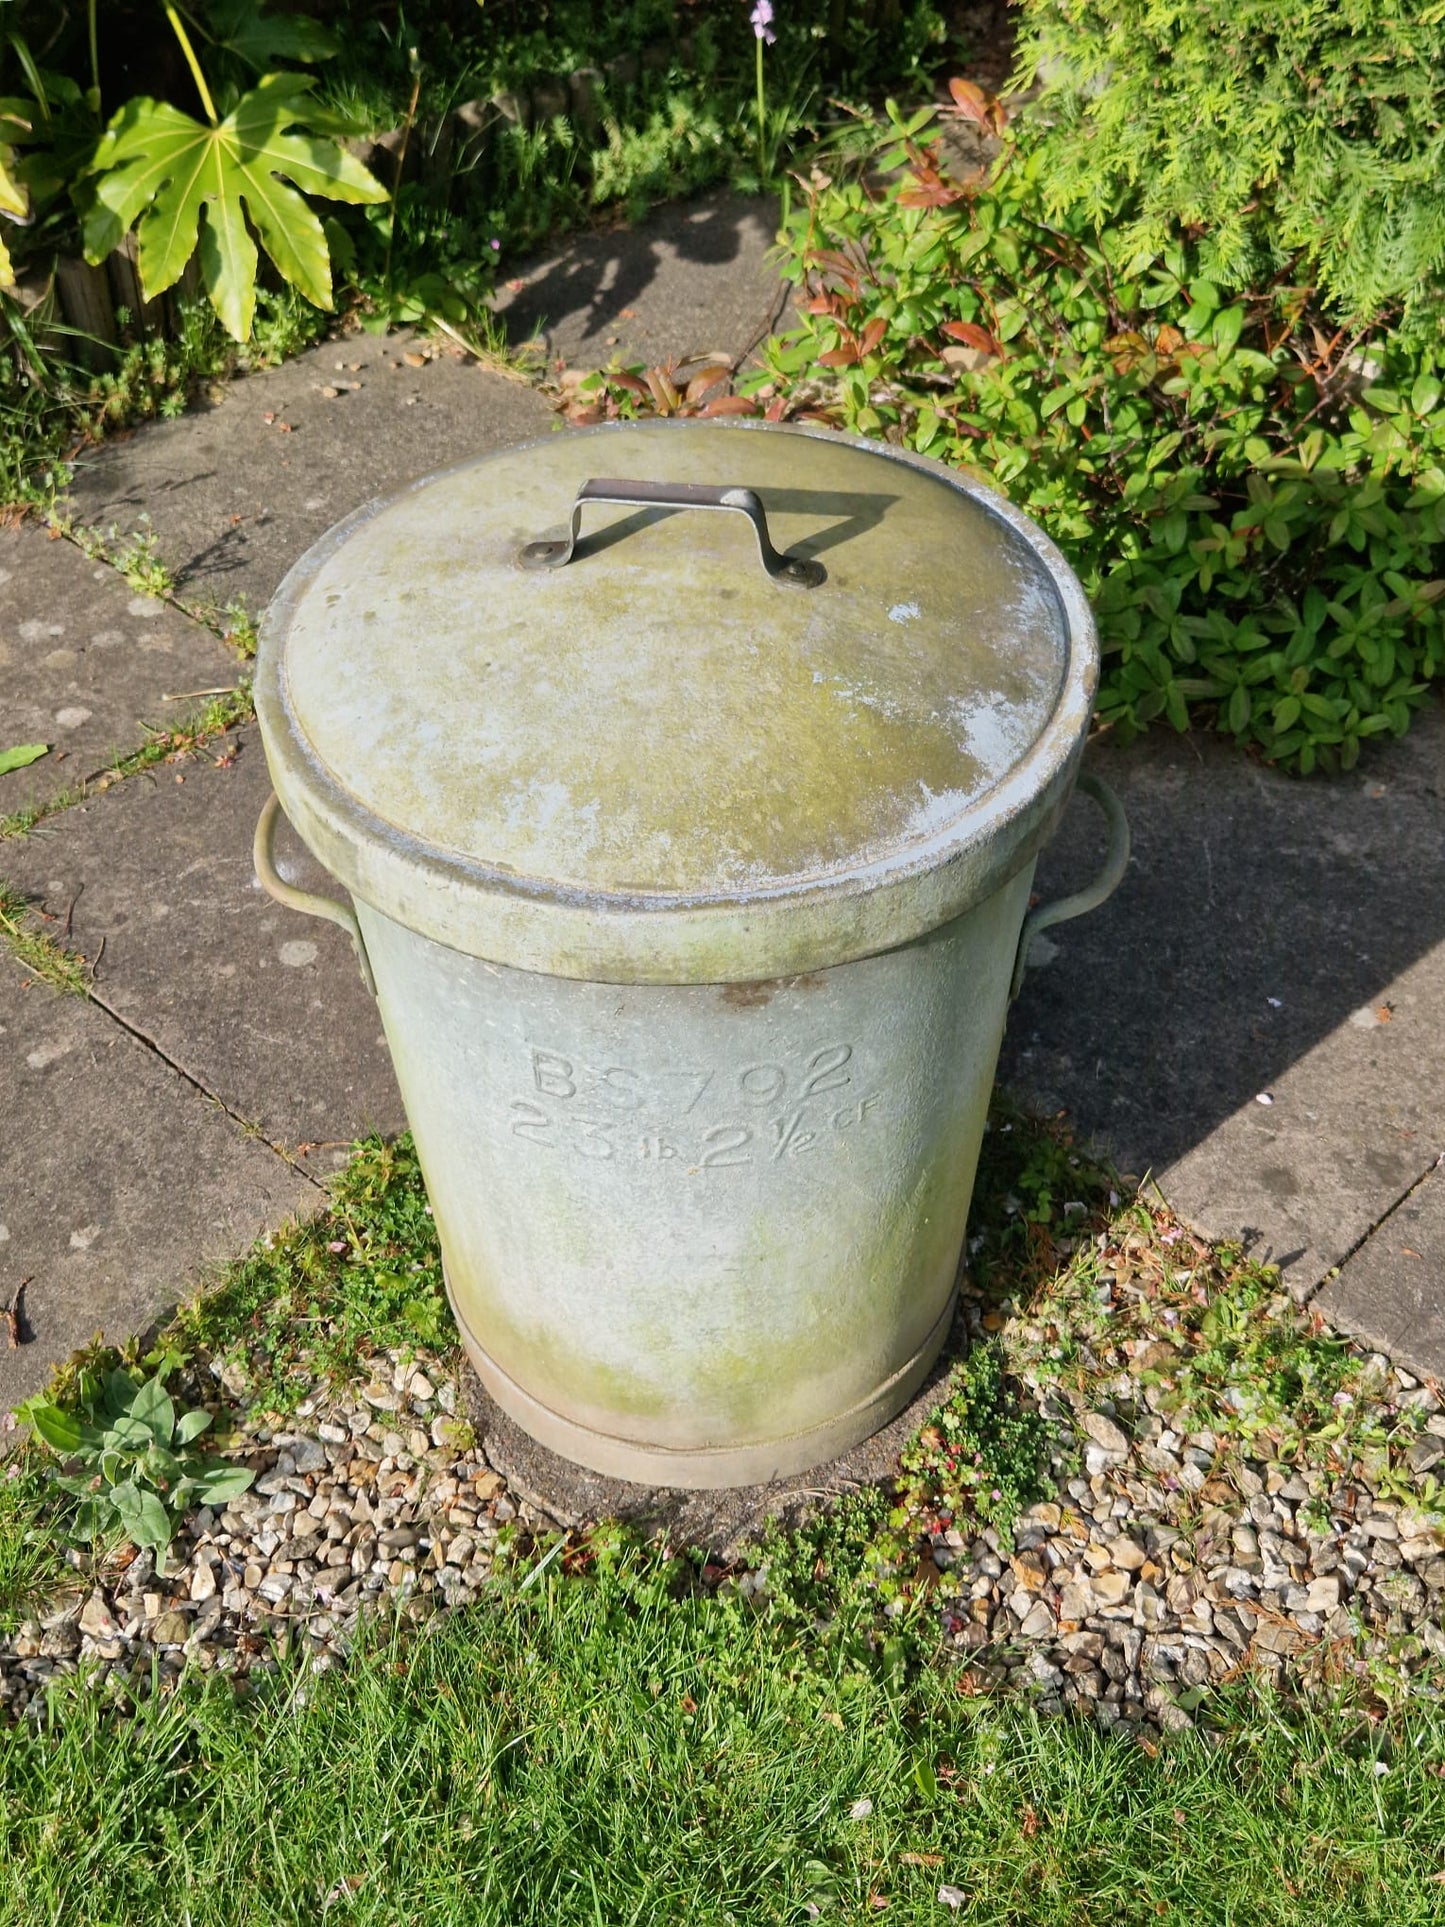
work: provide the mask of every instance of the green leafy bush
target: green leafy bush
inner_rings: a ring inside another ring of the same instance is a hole
[[[137,1546],[154,1548],[159,1572],[177,1520],[193,1506],[224,1503],[248,1489],[254,1476],[248,1468],[205,1458],[188,1448],[212,1423],[213,1414],[203,1407],[179,1412],[164,1386],[165,1369],[145,1381],[118,1367],[100,1375],[83,1372],[74,1406],[37,1394],[18,1413],[70,1467],[55,1483],[80,1501],[74,1527],[79,1538],[91,1540],[118,1529]]]
[[[1327,309],[1352,325],[1370,325],[1386,309],[1402,309],[1408,329],[1438,326],[1445,259],[1445,7],[1437,0],[1032,0],[1021,0],[1024,24],[1019,77],[1043,79],[1051,164],[1044,197],[1050,211],[1077,207],[1100,225],[1114,218],[1121,195],[1137,197],[1122,230],[1125,252],[1159,252],[1183,231],[1196,232],[1199,270],[1239,286],[1300,256]]]
[[[291,73],[265,74],[222,119],[207,92],[204,122],[164,102],[141,96],[126,102],[111,122],[86,170],[86,186],[92,186],[85,227],[86,258],[101,263],[135,225],[141,283],[148,300],[176,285],[195,254],[203,284],[224,327],[239,342],[250,337],[256,302],[258,257],[253,231],[280,275],[320,310],[333,307],[330,253],[323,225],[303,194],[365,204],[386,201],[387,190],[336,142],[318,137],[309,121],[311,80]]]
[[[1129,735],[1162,715],[1182,730],[1198,705],[1240,742],[1301,771],[1351,766],[1369,736],[1402,733],[1445,663],[1438,548],[1445,535],[1445,405],[1437,353],[1389,334],[1360,349],[1330,328],[1287,275],[1234,285],[1207,275],[1199,243],[1178,239],[1143,260],[1123,221],[1095,230],[1088,212],[1050,213],[1051,145],[1013,150],[991,180],[960,184],[941,171],[937,151],[918,145],[933,110],[905,122],[892,109],[894,146],[877,158],[895,172],[883,186],[843,179],[818,188],[790,225],[785,270],[805,293],[801,326],[769,344],[761,391],[775,413],[821,411],[827,418],[978,472],[1044,525],[1078,571],[1098,618],[1105,667],[1098,713]]]

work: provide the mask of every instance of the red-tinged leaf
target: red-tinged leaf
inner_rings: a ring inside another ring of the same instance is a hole
[[[989,126],[989,96],[985,90],[972,81],[955,77],[948,81],[949,90],[958,113],[984,127]]]
[[[810,421],[834,429],[840,427],[840,418],[837,411],[820,409],[806,409],[799,411],[794,419],[801,421]]]
[[[1151,351],[1149,343],[1139,331],[1129,330],[1111,337],[1103,343],[1103,351],[1112,358],[1117,373],[1122,375],[1138,364]]]
[[[664,369],[655,368],[647,371],[645,378],[653,399],[660,413],[666,416],[675,412],[681,400],[677,389]]]
[[[865,356],[875,351],[887,331],[887,321],[881,317],[875,317],[865,327],[859,341],[859,356]]]
[[[830,315],[836,312],[838,304],[834,296],[825,292],[803,304],[803,312],[814,315]]]
[[[1164,324],[1158,331],[1154,345],[1157,353],[1163,356],[1173,356],[1183,344],[1185,338],[1181,331],[1169,324]]]
[[[996,357],[1002,357],[1004,351],[1003,346],[989,331],[975,323],[957,320],[951,320],[942,324],[941,331],[952,339],[978,351]]]
[[[605,378],[610,385],[621,388],[639,400],[650,400],[650,391],[644,381],[628,372],[608,372]]]
[[[730,395],[719,398],[704,405],[698,412],[701,417],[756,415],[759,411],[757,403],[751,398],[737,395]]]
[[[966,197],[967,190],[962,187],[939,182],[933,185],[921,185],[905,189],[899,192],[897,199],[900,206],[912,208],[927,208],[948,206]]]
[[[857,364],[860,358],[856,344],[847,344],[825,352],[817,357],[819,364],[831,368],[841,368]]]
[[[567,412],[567,419],[572,425],[583,426],[595,425],[606,419],[603,410],[594,406],[589,407],[571,408]]]
[[[703,370],[689,381],[685,393],[686,400],[690,403],[698,402],[713,389],[730,379],[730,369],[724,365],[715,365]]]
[[[808,265],[824,268],[836,273],[843,278],[853,292],[858,290],[858,274],[856,266],[848,257],[834,250],[820,249],[811,252],[806,258]]]
[[[786,419],[789,405],[786,397],[780,396],[770,402],[765,412],[765,420],[776,422]]]

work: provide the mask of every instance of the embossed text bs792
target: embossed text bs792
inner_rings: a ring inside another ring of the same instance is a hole
[[[526,1097],[511,1101],[509,1129],[513,1138],[585,1159],[673,1164],[691,1173],[783,1160],[818,1150],[840,1135],[866,1125],[885,1104],[885,1092],[868,1084],[852,1043],[832,1042],[799,1051],[792,1062],[771,1061],[728,1066],[691,1065],[639,1068],[619,1063],[587,1065],[577,1055],[536,1044],[530,1046]]]

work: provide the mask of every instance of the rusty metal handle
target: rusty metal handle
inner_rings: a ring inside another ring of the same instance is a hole
[[[348,932],[367,991],[375,998],[375,983],[358,920],[350,907],[334,900],[300,889],[285,882],[276,870],[272,848],[277,820],[281,813],[279,799],[273,791],[262,809],[253,840],[253,860],[256,877],[265,891],[275,900],[289,908],[333,922]]]
[[[1010,989],[1011,1003],[1020,993],[1031,941],[1047,928],[1082,915],[1100,906],[1116,890],[1126,871],[1130,852],[1130,831],[1122,805],[1112,789],[1093,773],[1080,774],[1076,788],[1099,805],[1107,821],[1108,843],[1104,864],[1095,880],[1080,891],[1034,909],[1023,921]]]
[[[784,586],[817,587],[825,578],[824,566],[814,559],[776,550],[771,540],[762,499],[754,489],[743,486],[719,486],[685,483],[661,483],[597,477],[583,483],[572,506],[568,539],[539,540],[527,544],[519,554],[523,566],[539,569],[561,568],[573,560],[579,536],[582,508],[591,503],[647,508],[724,510],[744,514],[754,528],[762,566],[771,579]]]

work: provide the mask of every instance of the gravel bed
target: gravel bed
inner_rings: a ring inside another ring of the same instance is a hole
[[[368,1384],[340,1400],[303,1402],[288,1427],[243,1424],[226,1455],[257,1470],[252,1488],[221,1510],[206,1508],[191,1516],[168,1550],[163,1577],[146,1549],[105,1571],[96,1585],[22,1625],[0,1648],[0,1708],[11,1717],[43,1715],[49,1683],[79,1671],[90,1689],[119,1701],[145,1696],[155,1677],[165,1689],[189,1666],[239,1677],[270,1669],[300,1640],[317,1672],[344,1660],[361,1614],[396,1602],[415,1619],[466,1604],[490,1576],[499,1527],[537,1524],[488,1465],[458,1410],[458,1388],[433,1366],[379,1356]]]
[[[1380,1496],[1366,1480],[1294,1475],[1264,1464],[1244,1464],[1236,1486],[1211,1477],[1218,1442],[1207,1432],[1179,1438],[1156,1423],[1131,1442],[1108,1412],[1081,1414],[1089,1476],[1069,1479],[1061,1502],[1037,1504],[1019,1518],[1010,1548],[991,1530],[972,1540],[951,1528],[933,1540],[929,1556],[940,1572],[959,1571],[963,1588],[942,1610],[953,1645],[979,1655],[971,1670],[980,1691],[1017,1677],[1039,1689],[1041,1711],[1089,1710],[1102,1725],[1156,1723],[1166,1731],[1187,1728],[1204,1689],[1252,1666],[1306,1665],[1365,1674],[1379,1661],[1409,1673],[1445,1658],[1445,1540],[1436,1514]],[[1433,1413],[1431,1437],[1445,1455],[1445,1419]],[[1165,1467],[1179,1484],[1173,1493],[1159,1481]]]
[[[1388,1462],[1304,1471],[1232,1454],[1212,1432],[1175,1433],[1150,1406],[1158,1394],[1122,1377],[1112,1399],[1034,1388],[1055,1428],[1058,1496],[1022,1514],[1011,1538],[944,1527],[921,1541],[918,1583],[935,1590],[945,1646],[953,1650],[964,1690],[1028,1689],[1048,1714],[1071,1709],[1145,1737],[1188,1728],[1209,1688],[1253,1666],[1318,1676],[1408,1677],[1445,1658],[1445,1517],[1388,1491]],[[188,1666],[239,1677],[276,1667],[298,1641],[317,1672],[345,1661],[360,1615],[393,1605],[416,1619],[466,1606],[488,1582],[500,1527],[542,1532],[554,1522],[492,1469],[459,1412],[461,1392],[436,1363],[376,1358],[368,1385],[343,1398],[304,1402],[287,1429],[242,1428],[229,1454],[257,1469],[254,1487],[221,1511],[200,1510],[173,1542],[163,1578],[145,1550],[0,1644],[0,1709],[11,1718],[43,1715],[51,1682],[79,1672],[87,1688],[120,1703],[172,1685]],[[1382,1405],[1424,1415],[1409,1465],[1427,1493],[1445,1468],[1445,1404],[1435,1390],[1376,1358]],[[767,1571],[734,1567],[721,1582],[765,1596]]]
[[[1028,1684],[1045,1712],[1081,1710],[1107,1728],[1186,1730],[1208,1689],[1254,1667],[1316,1679],[1395,1680],[1438,1692],[1445,1652],[1445,1410],[1441,1391],[1375,1355],[1358,1354],[1368,1393],[1350,1398],[1354,1417],[1419,1428],[1401,1467],[1385,1447],[1318,1451],[1308,1468],[1248,1456],[1237,1440],[1208,1430],[1172,1431],[1165,1388],[1139,1378],[1176,1356],[1168,1342],[1141,1338],[1095,1357],[1088,1391],[1067,1390],[1049,1373],[1024,1366],[1020,1375],[1054,1430],[1054,1499],[1023,1512],[1008,1544],[994,1531],[937,1530],[921,1543],[923,1583],[937,1585],[944,1629],[977,1691]],[[976,1340],[998,1320],[974,1303],[965,1313]],[[1023,1318],[1009,1324],[1025,1342],[1037,1337]]]

